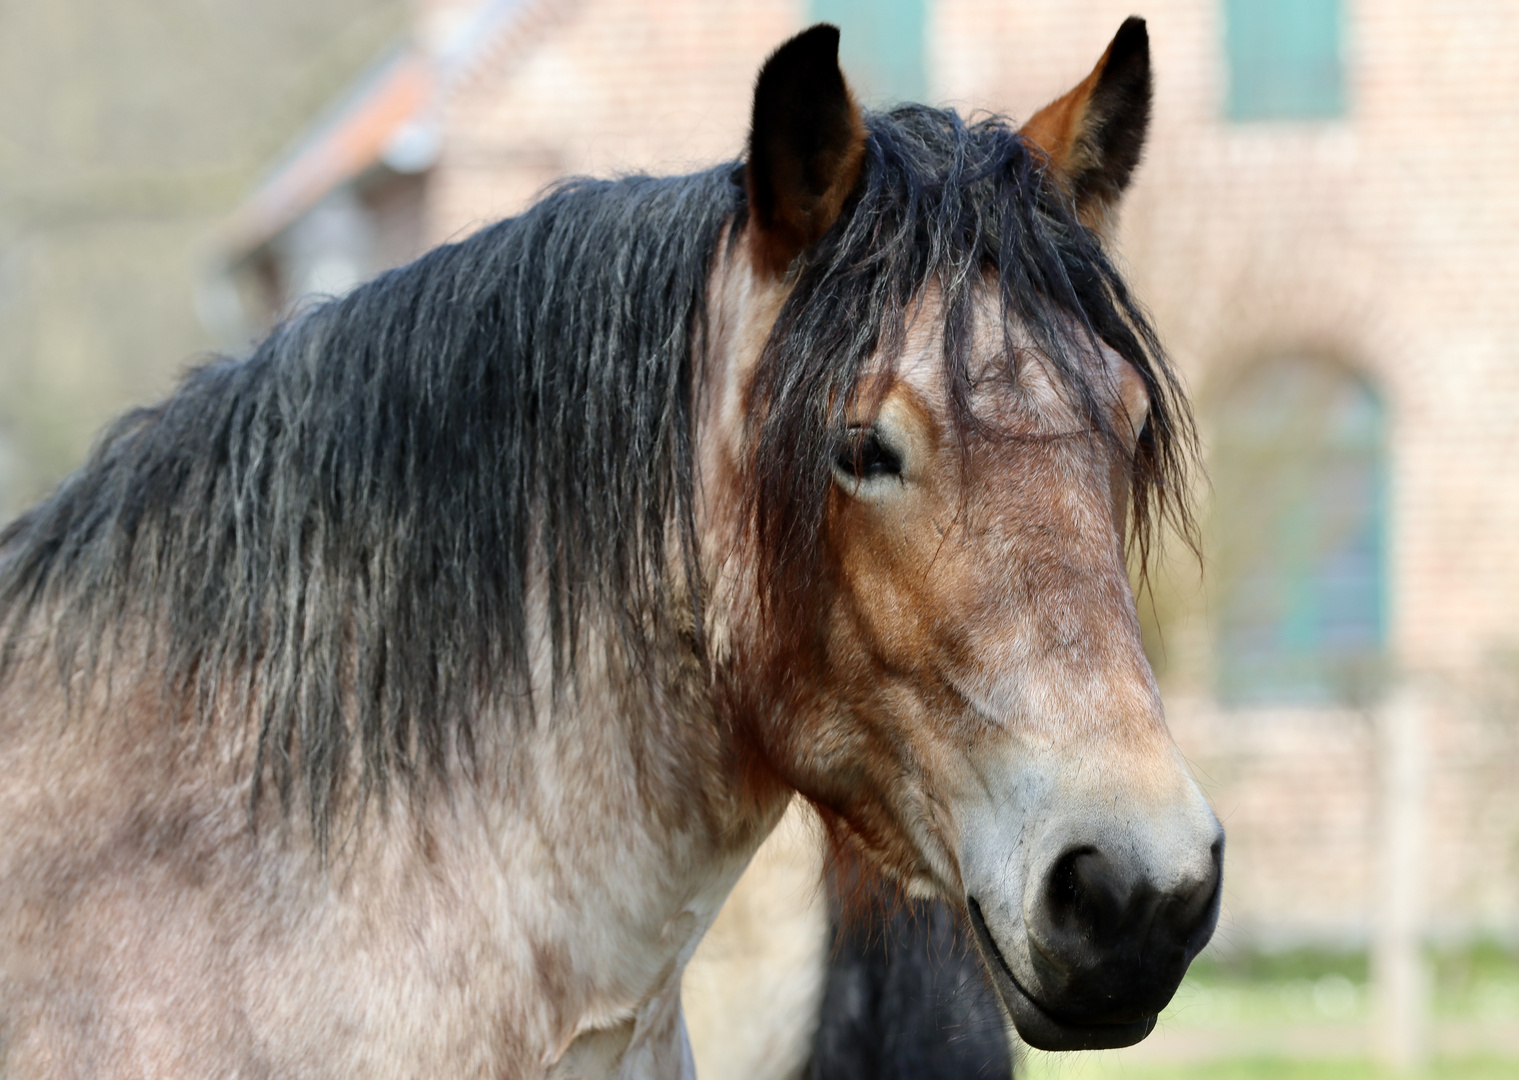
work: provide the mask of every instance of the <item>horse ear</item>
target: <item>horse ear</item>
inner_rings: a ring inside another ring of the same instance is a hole
[[[1132,16],[1124,22],[1092,72],[1070,92],[1040,109],[1021,129],[1021,135],[1046,155],[1072,199],[1082,222],[1099,232],[1108,233],[1111,216],[1140,159],[1151,113],[1152,84],[1148,33],[1144,19]]]
[[[835,222],[859,178],[864,155],[865,136],[862,116],[838,65],[839,29],[820,23],[788,40],[769,57],[757,77],[746,169],[748,204],[757,266],[780,277],[798,255],[820,239]]]

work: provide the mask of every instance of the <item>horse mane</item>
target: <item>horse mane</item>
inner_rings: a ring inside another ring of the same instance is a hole
[[[255,712],[259,724],[252,799],[271,782],[287,806],[294,790],[307,801],[316,837],[324,844],[354,765],[364,795],[443,770],[453,754],[471,760],[484,703],[530,714],[532,613],[545,613],[555,695],[572,678],[587,613],[610,620],[610,639],[638,653],[663,626],[701,626],[693,512],[695,362],[704,346],[707,277],[726,226],[735,236],[746,217],[734,163],[687,177],[567,181],[527,211],[295,316],[244,357],[198,367],[163,404],[129,413],[107,430],[84,467],[0,535],[0,680],[43,632],[64,678],[114,662],[123,625],[140,625],[173,699]],[[894,356],[911,304],[931,280],[943,291],[946,377],[956,418],[970,431],[970,292],[988,268],[999,275],[1006,317],[1029,332],[1105,437],[1114,438],[1078,350],[1065,340],[1073,326],[1118,350],[1143,376],[1153,404],[1133,470],[1133,531],[1142,549],[1163,509],[1186,516],[1179,483],[1192,432],[1184,401],[1153,332],[1105,253],[1045,173],[1045,160],[1000,118],[968,125],[952,112],[912,106],[868,117],[867,160],[859,191],[838,224],[803,260],[755,381],[754,533],[773,596],[794,604],[813,577],[834,448],[866,360],[878,347]]]
[[[556,688],[571,670],[584,612],[606,610],[635,646],[666,607],[670,526],[691,551],[693,343],[702,330],[710,258],[742,195],[728,167],[688,177],[565,182],[529,210],[297,315],[240,360],[218,360],[191,372],[168,401],[127,414],[107,431],[87,463],[44,502],[0,534],[0,624],[6,632],[0,675],[14,662],[29,615],[46,617],[61,673],[93,667],[114,626],[134,618],[154,634],[172,692],[258,710],[256,789],[270,777],[286,801],[298,780],[323,841],[354,752],[361,755],[364,790],[383,792],[391,777],[441,770],[452,752],[471,756],[483,696],[525,712],[530,684],[530,583],[541,584]]]

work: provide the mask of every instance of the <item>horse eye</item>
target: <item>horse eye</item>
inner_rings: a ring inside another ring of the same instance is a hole
[[[901,459],[897,453],[882,443],[874,429],[861,428],[850,430],[834,461],[839,469],[860,479],[868,479],[886,476],[900,476],[902,469]]]

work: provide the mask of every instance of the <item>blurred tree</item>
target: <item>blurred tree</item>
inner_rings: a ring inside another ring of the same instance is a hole
[[[76,465],[102,422],[125,406],[162,395],[177,370],[213,344],[194,313],[200,244],[279,149],[327,99],[408,24],[407,0],[0,0],[0,519],[9,516]]]

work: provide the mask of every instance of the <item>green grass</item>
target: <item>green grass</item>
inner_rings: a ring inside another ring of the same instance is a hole
[[[1196,1022],[1305,1021],[1348,1021],[1364,1019],[1370,1006],[1369,965],[1366,952],[1300,949],[1275,953],[1246,953],[1223,957],[1206,955],[1195,962],[1167,1015],[1181,1023]],[[1457,948],[1429,950],[1433,1014],[1437,1018],[1519,1023],[1519,954],[1490,941]]]
[[[1486,942],[1456,950],[1436,950],[1431,953],[1431,970],[1435,986],[1434,1011],[1437,1018],[1461,1017],[1476,1020],[1519,1021],[1519,956],[1495,943]]]
[[[1373,1009],[1371,991],[1365,981],[1354,981],[1334,970],[1311,978],[1305,976],[1282,980],[1262,981],[1187,979],[1161,1017],[1162,1027],[1205,1028],[1324,1023],[1353,1023],[1367,1020]]]
[[[1085,1055],[1056,1055],[1031,1052],[1018,1071],[1019,1080],[1410,1080],[1407,1076],[1367,1061],[1319,1061],[1261,1057],[1179,1065],[1139,1064],[1123,1061],[1116,1052]],[[1472,1059],[1436,1062],[1418,1080],[1513,1080],[1519,1073],[1519,1063],[1486,1059]]]
[[[1029,1052],[1018,1074],[1021,1080],[1411,1080],[1371,1060],[1363,1052],[1375,1025],[1375,1008],[1365,952],[1306,950],[1204,957],[1195,965],[1160,1020],[1159,1029],[1144,1046],[1128,1051],[1069,1054]],[[1434,1025],[1519,1026],[1519,955],[1493,944],[1480,944],[1459,949],[1432,950],[1429,955]],[[1519,1080],[1519,1061],[1479,1056],[1477,1044],[1463,1056],[1433,1062],[1416,1080]],[[1447,1053],[1463,1054],[1459,1043],[1444,1042]]]
[[[1369,967],[1367,953],[1363,950],[1332,950],[1307,948],[1269,952],[1249,951],[1219,955],[1207,953],[1197,959],[1189,972],[1188,979],[1211,983],[1287,982],[1297,980],[1315,980],[1333,974],[1361,983],[1367,982]]]

